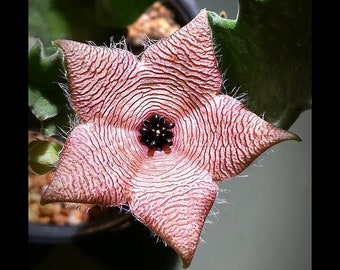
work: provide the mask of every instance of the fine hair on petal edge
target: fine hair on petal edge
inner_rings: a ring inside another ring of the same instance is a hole
[[[102,44],[102,46],[107,48],[112,49],[124,50],[132,52],[132,51],[128,49],[128,45],[127,45],[125,36],[122,36],[120,40],[118,42],[114,42],[114,36],[110,36],[109,41],[109,45],[108,45],[105,43]],[[98,47],[98,45],[93,41],[86,41],[86,44],[92,46]]]
[[[227,199],[223,197],[218,197],[220,196],[224,196],[228,194],[231,190],[230,190],[226,188],[223,189],[218,186],[218,192],[214,202],[204,223],[200,237],[200,242],[205,244],[206,242],[204,238],[204,236],[211,225],[213,225],[215,221],[219,219],[220,211],[218,206],[221,205],[232,205],[231,203],[227,201]]]
[[[156,243],[161,243],[166,247],[170,246],[160,237],[154,232],[151,230],[150,229],[150,233],[151,237],[155,239]]]
[[[147,48],[161,40],[162,39],[153,39],[149,38],[147,34],[144,34],[146,39],[139,44],[143,47],[143,51],[138,54],[135,54],[132,49],[128,47],[127,39],[123,35],[118,42],[115,42],[114,40],[114,36],[110,36],[109,41],[109,45],[105,44],[101,45],[110,49],[115,49],[127,51],[135,55],[139,60],[142,55]],[[87,41],[87,44],[91,46],[98,46],[92,41]]]
[[[75,127],[76,127],[82,123],[81,119],[75,114],[73,115],[68,115],[68,124],[67,128],[63,128],[59,126],[58,127],[58,136],[64,140],[62,141],[65,141]]]
[[[143,54],[147,48],[148,49],[151,46],[155,44],[161,40],[162,39],[153,39],[149,38],[147,34],[144,34],[146,39],[145,40],[141,42],[141,44],[143,47],[143,51],[138,54],[137,57],[139,60]]]
[[[147,34],[145,34],[146,39],[144,41],[143,40],[141,44],[143,47],[145,51],[146,49],[159,41],[159,39],[153,39],[149,38]]]
[[[67,115],[68,121],[67,126],[64,127],[58,126],[58,137],[59,137],[64,141],[65,141],[73,129],[83,122],[81,120],[76,113],[72,114]],[[73,110],[73,107],[71,99],[69,90],[68,85],[67,83],[58,83],[59,86],[62,90],[66,98],[68,103],[65,105],[71,110]]]
[[[81,120],[77,115],[76,113],[67,115],[68,120],[67,125],[68,126],[60,127],[62,126],[57,126],[58,130],[57,132],[58,132],[57,136],[64,142],[74,128],[81,124]],[[67,101],[66,106],[70,111],[73,110],[73,106],[68,85],[68,83],[56,82],[60,88],[63,92],[64,96],[65,96]],[[63,73],[63,79],[67,80],[67,76],[66,71],[64,72],[60,71]]]
[[[262,155],[258,157],[253,161],[251,165],[253,166],[251,167],[263,167],[263,164],[265,160],[265,158],[267,158],[274,154],[275,154],[275,150],[272,148],[267,149],[263,154],[262,152]]]
[[[221,74],[222,78],[222,82],[220,91],[222,94],[226,94],[239,101],[246,106],[248,101],[246,93],[240,93],[239,91],[241,88],[241,86],[234,86],[229,92],[228,89],[228,79],[227,75],[228,69],[227,67],[223,72],[220,67],[224,66],[223,65],[223,61],[224,59],[222,54],[221,53],[221,44],[217,43],[213,37],[212,36],[213,45],[218,68]]]
[[[65,208],[69,208],[78,210],[85,213],[88,213],[95,205],[86,204],[82,203],[75,203],[69,202],[65,202],[64,204]]]
[[[130,213],[135,219],[137,221],[143,224],[144,224],[143,218],[142,220],[136,213],[135,213],[131,211],[129,205],[127,204],[123,204],[125,205],[120,205],[119,208],[124,211]],[[151,237],[156,239],[156,242],[158,242],[162,243],[165,247],[169,246],[167,242],[160,237],[160,236],[150,229],[149,228],[150,235]]]
[[[128,48],[125,36],[122,36],[118,42],[114,42],[114,36],[110,36],[109,47],[110,48],[112,48],[124,50],[128,50]]]

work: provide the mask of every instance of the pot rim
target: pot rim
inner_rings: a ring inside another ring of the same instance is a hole
[[[99,232],[108,230],[117,231],[126,227],[133,221],[133,217],[131,213],[126,212],[122,212],[116,211],[117,212],[110,213],[102,217],[86,222],[82,223],[78,225],[69,225],[45,224],[29,222],[28,227],[28,237],[29,243],[44,244],[68,243],[78,238],[91,235]]]

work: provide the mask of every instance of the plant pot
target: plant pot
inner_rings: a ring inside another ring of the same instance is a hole
[[[44,244],[52,244],[69,243],[83,237],[85,237],[105,230],[118,231],[129,226],[132,221],[133,223],[133,217],[128,213],[123,213],[117,208],[112,208],[110,212],[102,217],[76,225],[65,225],[47,224],[33,223],[29,222],[28,226],[29,238],[29,243]]]

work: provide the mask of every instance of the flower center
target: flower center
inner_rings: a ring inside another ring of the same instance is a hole
[[[159,151],[162,151],[165,145],[171,146],[173,144],[172,139],[174,135],[170,130],[174,127],[174,123],[166,120],[164,116],[160,116],[154,113],[149,119],[142,121],[142,126],[138,131],[142,134],[140,141],[144,144],[150,149],[155,149]]]

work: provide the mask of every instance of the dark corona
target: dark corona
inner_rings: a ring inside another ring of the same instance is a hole
[[[156,114],[147,119],[143,121],[140,129],[141,137],[140,141],[148,147],[149,149],[154,150],[162,151],[165,145],[170,146],[173,144],[172,139],[174,135],[170,130],[175,126],[175,124],[166,120],[164,116],[160,116]]]

